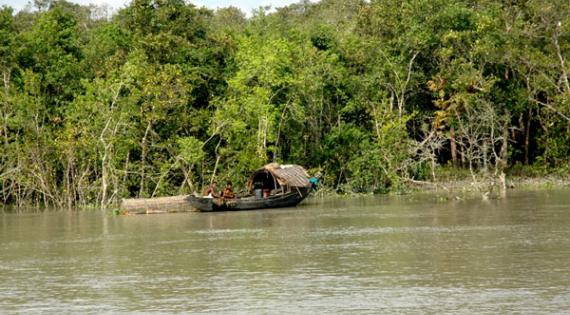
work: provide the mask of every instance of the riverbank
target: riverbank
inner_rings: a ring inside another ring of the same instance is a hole
[[[509,191],[542,190],[548,190],[570,188],[570,177],[567,171],[559,169],[555,170],[540,170],[529,168],[514,168],[505,173],[497,175],[481,173],[472,174],[467,170],[443,168],[436,174],[436,181],[422,181],[410,180],[406,182],[407,193],[414,193],[433,192],[444,195],[446,199],[468,199],[472,198],[493,199],[504,198]]]
[[[479,173],[471,174],[468,169],[441,167],[436,171],[435,179],[403,179],[398,187],[393,187],[383,192],[373,194],[402,195],[431,192],[446,195],[451,199],[476,197],[485,199],[504,197],[505,192],[519,190],[534,190],[570,188],[570,176],[568,171],[562,169],[548,170],[542,170],[529,167],[509,169],[506,174],[495,176],[491,174]],[[347,197],[366,195],[368,193],[340,193],[331,188],[325,187],[313,195],[320,197],[325,197],[333,195],[343,195]]]
[[[342,200],[348,202],[377,197],[381,198],[383,204],[387,200],[414,200],[428,197],[435,202],[444,203],[460,201],[465,202],[470,202],[507,199],[512,195],[542,193],[570,190],[570,177],[554,175],[537,177],[515,176],[506,176],[506,189],[503,190],[497,182],[484,181],[478,178],[476,184],[472,178],[438,179],[434,181],[420,181],[414,180],[408,181],[400,188],[391,190],[385,193],[337,193],[330,189],[322,189],[313,194],[309,201],[305,201],[303,205],[325,203],[331,200]]]
[[[558,170],[547,173],[532,173],[528,171],[509,171],[504,178],[504,187],[500,176],[494,176],[477,173],[474,177],[465,169],[443,168],[437,170],[435,180],[423,180],[407,179],[402,181],[398,188],[393,188],[381,193],[371,193],[339,192],[325,185],[311,195],[317,199],[322,198],[336,197],[347,198],[360,197],[368,195],[412,195],[426,193],[436,193],[438,197],[446,200],[479,198],[486,199],[495,199],[505,197],[506,192],[521,190],[546,190],[570,188],[570,176],[565,170]],[[55,209],[34,205],[19,207],[12,205],[5,205],[0,208],[0,213],[49,211]],[[87,210],[91,211],[101,209],[98,205],[91,204],[80,207],[65,208],[69,210]],[[118,205],[107,208],[111,210],[118,209]]]
[[[452,191],[479,191],[489,189],[499,185],[499,180],[476,180],[463,178],[465,179],[449,180],[423,181],[410,180],[406,181],[408,183],[407,188],[414,190],[431,191],[435,190]],[[570,177],[547,176],[549,177],[532,178],[534,177],[506,177],[505,180],[507,189],[542,189],[570,187]]]

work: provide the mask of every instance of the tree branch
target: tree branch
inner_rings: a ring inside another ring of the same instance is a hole
[[[570,117],[566,116],[566,115],[555,108],[551,105],[547,103],[542,102],[532,98],[530,98],[530,101],[532,101],[536,103],[545,107],[551,111],[555,113],[566,120],[570,122]]]

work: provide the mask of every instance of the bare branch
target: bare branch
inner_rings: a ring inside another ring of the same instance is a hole
[[[551,105],[547,103],[542,102],[532,98],[530,98],[530,101],[534,102],[545,107],[551,111],[555,113],[566,120],[570,122],[570,117],[566,116],[566,115],[555,108]]]

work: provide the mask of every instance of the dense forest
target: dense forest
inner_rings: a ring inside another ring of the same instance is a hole
[[[567,172],[570,167],[570,3],[566,0],[497,1],[493,0],[340,0],[304,1],[279,9],[261,8],[248,15],[232,7],[212,11],[181,0],[136,0],[111,15],[103,8],[73,4],[65,1],[37,0],[28,9],[18,12],[6,6],[0,8],[0,197],[3,204],[72,207],[90,205],[107,206],[124,197],[162,196],[199,191],[213,179],[243,184],[250,172],[269,162],[294,163],[323,174],[323,186],[339,192],[379,192],[400,188],[409,181],[436,181],[440,169],[463,171],[474,179],[499,175],[518,169]]]

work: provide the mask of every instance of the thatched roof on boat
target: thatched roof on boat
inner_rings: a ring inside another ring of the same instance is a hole
[[[309,176],[306,170],[302,167],[298,165],[282,165],[275,163],[271,163],[261,168],[254,172],[250,178],[247,183],[247,188],[252,189],[253,182],[257,175],[261,173],[268,173],[273,175],[274,179],[278,182],[280,186],[299,187],[310,187]]]

